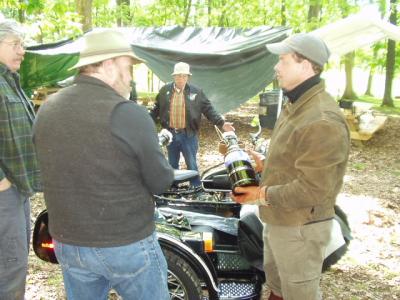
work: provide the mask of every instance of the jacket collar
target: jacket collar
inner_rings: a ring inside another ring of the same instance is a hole
[[[289,100],[292,103],[296,102],[302,95],[312,87],[317,84],[321,81],[320,74],[317,74],[313,76],[304,81],[290,91],[285,91],[284,94]]]
[[[0,75],[6,76],[4,75],[11,76],[13,75],[11,74],[17,74],[17,78],[18,77],[18,73],[16,71],[15,73],[11,72],[11,71],[7,66],[2,63],[0,63]]]
[[[183,90],[184,94],[188,94],[190,91],[190,86],[187,82]],[[170,91],[173,92],[176,90],[175,85],[174,81],[173,83],[172,81],[170,84]]]
[[[73,83],[84,83],[89,84],[102,86],[114,90],[112,87],[103,81],[95,77],[90,76],[81,74],[78,74],[74,79]]]
[[[310,88],[301,95],[295,103],[292,103],[288,102],[285,108],[286,108],[288,113],[291,114],[295,113],[295,111],[305,104],[309,102],[313,97],[315,95],[325,90],[325,83],[323,79],[321,79],[318,83]]]

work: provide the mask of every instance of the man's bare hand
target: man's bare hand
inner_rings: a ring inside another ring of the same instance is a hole
[[[4,191],[10,188],[12,184],[11,183],[7,178],[3,178],[0,182],[0,192]]]
[[[252,157],[255,162],[255,170],[257,173],[261,173],[263,171],[264,165],[265,156],[262,154],[253,150],[249,149],[247,149],[247,151],[251,157]]]
[[[229,131],[233,131],[234,133],[235,129],[233,126],[233,123],[229,122],[225,122],[222,127],[222,128],[225,132]]]
[[[235,202],[243,204],[250,204],[259,200],[260,191],[260,187],[256,186],[249,186],[247,187],[237,187],[234,189],[234,193],[231,194],[231,197]]]

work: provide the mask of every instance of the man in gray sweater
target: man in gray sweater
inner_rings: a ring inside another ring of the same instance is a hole
[[[167,284],[167,266],[155,233],[153,194],[163,193],[173,182],[173,172],[159,147],[155,126],[145,109],[128,100],[131,89],[132,65],[140,62],[121,33],[111,30],[89,32],[83,38],[84,45],[78,63],[74,66],[79,72],[73,85],[62,90],[48,99],[41,108],[34,126],[34,139],[42,172],[45,200],[49,215],[50,233],[55,241],[55,253],[63,271],[64,283],[68,299],[106,299],[111,287],[124,299],[169,299]]]

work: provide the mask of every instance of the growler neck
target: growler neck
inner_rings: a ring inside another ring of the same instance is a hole
[[[243,151],[239,146],[237,143],[235,144],[230,144],[228,147],[228,149],[227,154],[238,151]]]
[[[228,147],[238,146],[238,140],[235,138],[232,138],[228,139],[227,143],[228,145]]]

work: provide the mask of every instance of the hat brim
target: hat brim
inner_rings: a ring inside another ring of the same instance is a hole
[[[192,76],[192,73],[188,72],[190,73],[184,72],[186,73],[177,72],[179,73],[174,72],[170,75],[174,76],[175,75],[183,74],[187,75]]]
[[[73,66],[67,70],[71,70],[79,68],[88,65],[103,61],[109,59],[122,56],[128,56],[134,59],[134,64],[138,64],[146,61],[139,58],[130,51],[129,51],[124,52],[112,53],[107,54],[103,54],[93,55],[85,57],[80,57],[79,61]]]
[[[279,43],[277,43],[267,44],[266,47],[268,51],[274,54],[281,55],[290,53],[295,51],[286,44],[281,42]]]

